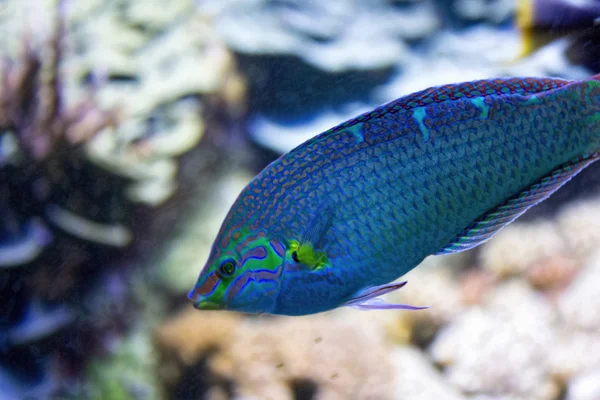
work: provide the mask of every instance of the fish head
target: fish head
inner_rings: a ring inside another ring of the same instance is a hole
[[[201,272],[195,285],[187,296],[193,303],[195,308],[202,310],[227,310],[248,313],[271,313],[274,309],[280,287],[280,282],[286,251],[285,246],[279,240],[268,238],[265,232],[252,232],[247,229],[243,229],[227,234],[225,239],[219,235],[216,240],[209,259]]]

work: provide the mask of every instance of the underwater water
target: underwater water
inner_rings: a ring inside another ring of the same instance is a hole
[[[242,190],[267,165],[312,137],[375,107],[429,87],[473,80],[509,77],[547,77],[583,81],[600,72],[600,38],[595,22],[600,15],[600,2],[556,0],[171,0],[4,0],[0,2],[0,306],[0,400],[26,399],[355,400],[600,400],[600,164],[592,164],[557,191],[482,245],[464,252],[430,256],[400,279],[409,285],[384,296],[388,302],[430,306],[424,310],[359,310],[344,306],[312,315],[295,317],[195,309],[188,296],[204,267],[225,216]]]

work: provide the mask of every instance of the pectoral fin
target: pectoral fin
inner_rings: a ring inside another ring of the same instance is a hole
[[[407,284],[406,280],[405,282],[387,284],[378,286],[370,287],[359,291],[356,295],[342,305],[363,310],[385,310],[394,309],[417,310],[425,309],[429,307],[407,305],[403,304],[394,304],[388,303],[378,297],[391,292],[392,292],[401,288]]]
[[[292,252],[292,256],[296,262],[305,266],[313,270],[317,270],[324,267],[328,262],[328,258],[325,252],[318,249],[319,244],[329,228],[334,214],[331,206],[325,202],[317,209],[319,210],[312,218],[306,229],[303,233],[299,241],[292,241],[291,248]]]

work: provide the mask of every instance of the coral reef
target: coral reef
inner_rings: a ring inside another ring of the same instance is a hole
[[[156,340],[162,356],[160,374],[172,394],[183,390],[172,383],[193,380],[206,392],[219,386],[228,391],[233,398],[294,399],[299,391],[311,391],[316,399],[395,399],[394,365],[390,355],[392,351],[391,344],[383,340],[381,322],[371,318],[366,313],[353,315],[344,312],[301,318],[273,318],[258,320],[241,317],[235,314],[203,313],[190,309],[173,318],[157,331]],[[184,378],[185,366],[194,366],[187,371],[196,371],[193,377]],[[198,370],[198,362],[204,362],[204,367]]]
[[[429,3],[423,2],[401,7],[385,1],[332,1],[324,3],[317,0],[298,2],[285,1],[281,2],[230,0],[226,1],[203,1],[198,3],[201,10],[212,11],[216,17],[216,24],[229,46],[239,53],[293,55],[320,70],[335,72],[354,69],[374,70],[392,66],[401,58],[404,51],[403,41],[426,37],[440,25]]]
[[[439,21],[430,2],[421,2],[401,4],[382,0],[368,1],[258,1],[229,0],[225,1],[197,1],[199,9],[212,16],[218,29],[225,41],[236,53],[240,67],[245,71],[249,84],[249,107],[255,120],[250,126],[251,137],[261,146],[278,153],[300,143],[310,133],[314,134],[375,104],[371,96],[374,88],[385,83],[399,67],[412,57],[408,44],[431,36],[439,26]],[[301,133],[295,136],[294,127]],[[263,130],[271,128],[273,134]],[[290,138],[281,140],[281,136]]]
[[[65,105],[61,90],[61,80],[58,70],[61,54],[62,26],[59,22],[56,35],[50,40],[45,56],[33,49],[27,37],[23,41],[21,62],[6,62],[3,67],[0,97],[0,124],[3,139],[2,143],[3,161],[0,168],[2,222],[0,226],[3,235],[0,257],[3,267],[14,268],[21,265],[28,265],[42,257],[41,265],[30,278],[30,285],[37,294],[47,298],[61,297],[73,287],[69,278],[90,253],[90,249],[84,249],[77,239],[117,248],[126,247],[130,242],[131,234],[123,224],[126,218],[127,207],[118,190],[112,191],[106,188],[122,186],[126,179],[95,169],[86,158],[84,146],[99,132],[117,124],[116,111],[103,111],[89,98],[70,106]],[[51,260],[43,250],[52,243],[53,247],[72,253],[70,260]],[[35,284],[43,281],[41,287]]]
[[[600,279],[600,253],[596,257],[591,258],[592,261],[588,263],[576,277],[570,286],[565,289],[558,299],[558,308],[563,321],[570,326],[577,329],[590,331],[600,334],[600,300],[597,283]]]
[[[419,349],[407,346],[395,349],[392,357],[395,365],[397,390],[395,399],[406,399],[425,400],[434,399],[465,400],[466,398],[454,387],[449,384],[444,378],[440,372],[436,370],[427,357]]]
[[[158,398],[158,391],[154,374],[156,362],[156,356],[147,330],[138,328],[123,338],[114,338],[110,346],[110,356],[106,356],[100,359],[93,360],[87,368],[88,382],[83,392],[86,398],[102,400],[121,400],[152,399]]]
[[[452,256],[430,257],[403,278],[410,283],[389,300],[431,307],[418,312],[363,312],[345,309],[299,319],[192,310],[184,295],[201,269],[221,221],[239,191],[263,164],[309,137],[378,104],[431,85],[501,75],[551,75],[577,79],[589,76],[589,71],[572,65],[565,56],[565,43],[558,40],[525,59],[514,60],[520,49],[518,32],[507,28],[515,2],[507,0],[354,0],[350,1],[176,0],[168,3],[119,0],[64,1],[58,3],[9,0],[0,6],[0,182],[0,293],[5,301],[0,318],[0,398],[115,399],[326,399],[583,400],[599,398],[600,318],[598,301],[600,221],[597,169],[589,168],[549,200],[477,250]],[[269,152],[246,147],[245,134]]]
[[[164,203],[176,191],[177,158],[196,146],[202,138],[206,129],[205,115],[210,107],[206,99],[211,96],[216,97],[223,114],[231,118],[241,115],[245,96],[244,83],[237,73],[232,55],[218,36],[207,18],[195,11],[191,1],[182,0],[172,3],[166,14],[153,6],[113,0],[85,7],[73,1],[70,22],[73,31],[71,42],[74,53],[67,66],[72,72],[72,78],[68,83],[69,92],[76,98],[77,88],[90,79],[101,82],[96,92],[99,103],[105,107],[119,107],[124,118],[118,128],[98,136],[89,146],[91,160],[103,167],[135,180],[127,192],[132,200],[154,206]]]
[[[515,222],[499,232],[492,242],[483,248],[480,254],[480,261],[483,268],[487,269],[500,278],[504,278],[524,273],[532,265],[554,255],[566,253],[567,247],[557,225],[550,221],[540,221],[526,224],[519,222]],[[530,239],[526,241],[522,240],[523,236]],[[512,249],[508,253],[506,249]]]
[[[508,30],[500,30],[488,25],[473,25],[460,30],[442,30],[426,38],[426,51],[422,51],[422,46],[408,46],[403,59],[398,61],[392,69],[381,72],[372,71],[364,78],[356,74],[333,74],[331,80],[312,78],[322,73],[308,68],[298,71],[303,87],[290,81],[288,74],[296,74],[289,60],[281,60],[273,56],[242,56],[240,66],[249,72],[250,107],[253,111],[249,129],[251,135],[257,143],[277,153],[288,151],[305,140],[362,112],[405,95],[433,86],[468,80],[484,79],[493,76],[567,76],[574,79],[586,78],[591,74],[587,69],[572,65],[565,57],[565,44],[559,41],[543,48],[528,58],[517,59],[521,43],[518,33]],[[349,94],[346,87],[352,89]]]
[[[191,167],[198,173],[197,163],[180,170],[181,162],[190,151],[197,148],[205,133],[238,117],[243,110],[244,83],[234,73],[235,66],[230,54],[198,14],[190,13],[191,2],[181,2],[163,14],[157,9],[145,16],[122,5],[122,1],[81,3],[66,1],[45,3],[35,14],[28,14],[29,3],[11,2],[6,8],[28,20],[36,29],[22,29],[23,19],[2,25],[15,37],[22,37],[19,49],[3,40],[0,91],[0,293],[7,301],[0,314],[0,370],[17,398],[33,383],[27,381],[27,375],[39,376],[39,397],[51,396],[117,398],[140,385],[150,375],[122,374],[122,386],[106,386],[115,376],[105,372],[131,369],[129,352],[142,336],[127,336],[132,328],[149,323],[139,315],[149,291],[135,290],[145,286],[135,277],[142,273],[140,250],[156,245],[152,225],[162,221],[157,210],[174,195],[178,180]],[[31,23],[50,15],[55,16],[55,26]],[[172,24],[183,16],[187,22],[172,30]],[[205,119],[206,111],[220,109]],[[149,223],[150,206],[155,214]],[[124,21],[119,15],[125,11],[128,17]],[[89,24],[91,15],[100,16]],[[92,368],[84,367],[93,359]]]
[[[482,305],[483,309],[475,308],[467,310],[442,329],[432,344],[430,351],[434,360],[446,368],[444,372],[449,381],[467,393],[512,394],[524,399],[555,399],[560,389],[551,379],[547,371],[548,348],[552,343],[551,326],[554,316],[554,311],[545,299],[540,298],[521,282],[510,282],[500,286],[489,295]],[[499,358],[506,361],[498,364]],[[516,370],[521,372],[516,375],[512,372]]]
[[[574,378],[570,384],[566,396],[566,400],[593,400],[600,397],[600,368],[587,374]]]

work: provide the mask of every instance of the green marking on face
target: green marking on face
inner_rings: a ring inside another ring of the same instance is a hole
[[[198,279],[196,286],[188,296],[198,309],[230,309],[244,311],[251,311],[253,307],[259,308],[257,304],[267,301],[267,297],[274,296],[279,284],[279,280],[287,250],[285,246],[278,240],[270,239],[262,232],[252,232],[245,228],[233,232],[225,248],[220,248],[213,253],[218,255],[209,261]]]

